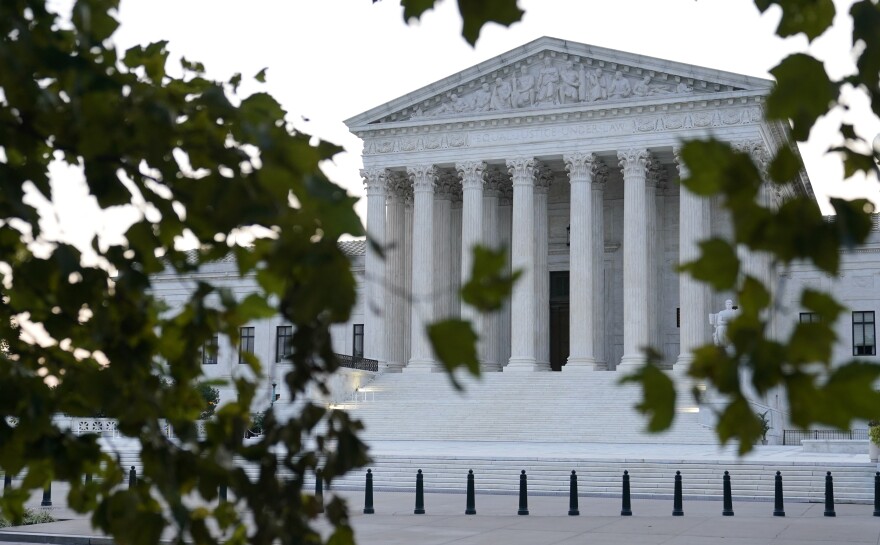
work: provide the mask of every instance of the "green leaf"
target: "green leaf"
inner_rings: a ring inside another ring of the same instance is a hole
[[[640,384],[643,392],[642,401],[635,406],[636,410],[648,417],[647,430],[653,433],[664,431],[672,425],[675,414],[676,393],[672,379],[653,362],[652,354],[649,352],[648,363],[629,375],[620,378],[620,384],[633,383]],[[653,356],[659,355],[653,352]]]
[[[413,19],[419,19],[426,10],[433,9],[436,0],[401,0],[401,5],[404,7],[403,16],[404,21],[408,23]]]
[[[266,67],[262,69],[255,75],[255,80],[261,83],[265,83],[266,81],[266,73],[268,69],[268,67]]]
[[[782,16],[776,32],[780,37],[787,37],[803,32],[807,37],[811,41],[825,32],[832,24],[835,13],[834,0],[755,0],[756,6],[764,13],[772,4],[776,4],[782,9]]]
[[[463,367],[478,377],[480,371],[476,348],[477,336],[473,330],[470,322],[458,319],[449,319],[431,324],[427,328],[428,336],[435,354],[446,370],[450,372],[449,377],[456,389],[462,389],[452,373],[456,368]]]
[[[695,261],[679,265],[679,271],[686,272],[696,279],[707,283],[719,291],[733,289],[738,276],[740,264],[735,249],[725,240],[718,238],[714,238],[700,242],[701,256]]]
[[[513,285],[521,275],[522,271],[516,271],[511,274],[507,274],[507,253],[506,248],[494,250],[479,246],[473,248],[474,257],[471,277],[461,289],[462,301],[483,312],[495,311],[500,309],[506,299],[510,296]]]
[[[875,209],[874,205],[866,199],[855,199],[851,201],[833,197],[829,199],[835,211],[835,220],[832,226],[840,244],[846,247],[852,247],[865,242],[872,229],[872,220],[870,215]]]
[[[833,297],[826,293],[810,289],[805,289],[801,296],[801,303],[804,308],[811,312],[818,314],[822,321],[831,324],[837,321],[840,315],[846,308],[838,303]]]
[[[720,441],[724,444],[735,438],[739,439],[738,454],[743,455],[749,452],[763,433],[763,427],[761,419],[754,413],[748,401],[743,396],[738,395],[722,410],[718,418],[717,431]]]
[[[767,99],[767,115],[768,119],[791,120],[792,126],[792,136],[799,141],[807,140],[811,129],[819,117],[827,113],[838,98],[839,88],[828,76],[821,61],[801,52],[787,57],[771,70],[772,75],[777,79],[777,84]],[[810,92],[804,92],[806,88]]]
[[[458,0],[459,9],[463,20],[462,35],[470,45],[475,45],[483,26],[491,21],[504,26],[509,26],[514,23],[520,21],[524,13],[517,5],[517,0]]]
[[[803,166],[800,159],[789,146],[783,146],[779,148],[768,169],[768,173],[771,179],[778,184],[796,183]]]

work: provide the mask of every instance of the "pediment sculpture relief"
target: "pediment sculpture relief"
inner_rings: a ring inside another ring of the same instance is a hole
[[[603,102],[663,95],[683,95],[695,92],[685,81],[664,81],[664,77],[645,74],[637,77],[626,74],[621,70],[610,70],[568,60],[562,61],[546,57],[535,65],[522,65],[508,77],[496,77],[492,83],[483,82],[474,90],[448,92],[439,103],[425,108],[419,106],[409,115],[410,119],[427,118],[496,111],[501,112],[525,109],[557,107],[570,104]]]

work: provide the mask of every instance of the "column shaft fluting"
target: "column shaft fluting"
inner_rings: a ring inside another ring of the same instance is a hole
[[[410,314],[405,313],[406,308],[405,303],[409,293],[405,285],[406,268],[405,235],[405,216],[404,191],[409,182],[404,173],[389,173],[387,184],[387,224],[386,231],[388,246],[386,251],[387,267],[386,293],[385,300],[386,324],[385,332],[386,344],[387,370],[393,372],[401,371],[408,359],[404,353],[404,341],[405,323],[410,319]]]
[[[509,274],[511,270],[512,248],[512,187],[509,181],[501,188],[500,204],[498,214],[498,232],[500,236],[500,242],[507,250],[506,272]],[[499,358],[499,363],[503,368],[510,359],[511,351],[511,331],[512,321],[511,312],[512,308],[511,299],[507,297],[500,312],[500,335],[497,343]]]
[[[647,321],[648,335],[646,344],[662,354],[658,316],[660,288],[658,258],[660,251],[658,247],[660,239],[658,233],[660,226],[658,222],[658,214],[656,202],[658,186],[662,168],[655,158],[651,157],[649,161],[645,187],[645,199],[646,231],[647,239],[646,246],[647,276],[646,280],[647,284]]]
[[[452,253],[449,263],[449,277],[452,283],[452,293],[453,297],[452,312],[452,316],[457,318],[461,316],[461,302],[460,291],[461,287],[462,223],[462,200],[461,187],[453,198],[452,205],[451,235]]]
[[[410,184],[404,196],[404,290],[403,320],[404,324],[403,339],[403,362],[408,363],[412,355],[412,317],[413,311],[412,296],[413,292],[412,277],[412,269],[413,259],[412,255],[413,243],[413,193],[412,188]]]
[[[412,355],[406,371],[431,371],[434,365],[434,357],[425,327],[434,320],[433,252],[434,248],[433,224],[435,168],[429,164],[407,168],[413,183],[414,199],[413,217],[414,221],[412,281],[413,291],[412,326]]]
[[[578,153],[564,156],[565,166],[569,173],[570,191],[570,280],[569,285],[570,293],[569,354],[564,371],[595,370],[594,347],[594,297],[595,289],[593,280],[595,255],[592,195],[592,166],[595,159],[594,154]]]
[[[504,371],[532,371],[538,369],[535,357],[535,295],[534,272],[535,246],[534,235],[534,180],[535,160],[530,158],[523,158],[506,161],[511,174],[513,186],[512,229],[512,269],[522,271],[522,275],[514,286],[512,296],[511,357]]]
[[[535,255],[534,279],[535,285],[535,338],[536,360],[539,366],[549,367],[550,349],[550,335],[549,326],[550,322],[549,301],[550,292],[548,259],[549,243],[548,208],[548,197],[549,187],[552,181],[552,172],[545,165],[536,170],[536,176],[534,192],[534,205],[535,223],[534,227]]]
[[[483,244],[483,198],[485,163],[470,161],[456,164],[462,185],[462,218],[461,253],[461,277],[462,285],[471,279],[473,264],[473,247]],[[471,322],[473,329],[479,337],[477,349],[478,356],[482,361],[485,350],[483,335],[483,323],[482,316],[477,310],[463,302],[461,309],[461,318]]]
[[[385,260],[374,247],[385,248],[386,198],[385,184],[386,180],[386,169],[362,169],[361,174],[367,189],[367,233],[373,244],[367,244],[365,260],[365,313],[369,327],[365,327],[364,357],[379,360],[380,366],[385,367],[385,345],[384,286],[386,275]]]
[[[592,191],[592,228],[593,258],[591,264],[593,271],[592,277],[593,293],[593,352],[597,367],[607,362],[605,347],[606,343],[605,332],[605,303],[606,299],[605,286],[605,233],[604,210],[604,191],[608,176],[608,167],[603,163],[597,161],[593,163],[592,181],[591,185]]]
[[[452,257],[452,199],[458,185],[458,180],[455,174],[445,172],[438,175],[435,185],[434,200],[434,267],[434,285],[435,303],[434,320],[446,319],[454,315],[452,306],[455,299],[452,288],[453,282],[449,274],[451,270],[448,264]]]
[[[487,172],[487,179],[483,194],[483,240],[486,247],[493,249],[499,249],[501,237],[499,231],[499,199],[502,182],[501,178],[502,174],[498,169]],[[498,341],[501,334],[501,311],[489,312],[483,316],[483,350],[481,364],[481,368],[486,371],[498,371],[502,368]]]
[[[647,313],[646,305],[647,293],[647,252],[645,171],[648,155],[647,150],[629,150],[618,153],[624,177],[624,251],[623,259],[624,279],[624,350],[619,369],[623,370],[643,364],[645,360],[643,350],[648,344]]]

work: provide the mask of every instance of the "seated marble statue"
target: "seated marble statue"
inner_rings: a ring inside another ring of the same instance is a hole
[[[725,301],[725,308],[717,313],[709,314],[710,325],[714,326],[713,342],[716,346],[727,347],[731,344],[727,334],[727,330],[729,323],[739,315],[740,311],[733,306],[733,301],[729,299]]]

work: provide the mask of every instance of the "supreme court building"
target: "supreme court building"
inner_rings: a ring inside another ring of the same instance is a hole
[[[545,37],[351,118],[345,123],[364,143],[362,175],[367,188],[369,237],[385,249],[384,258],[368,243],[363,284],[365,357],[378,360],[385,371],[429,371],[437,368],[423,324],[455,315],[473,319],[481,336],[479,354],[483,370],[508,372],[613,370],[643,363],[643,347],[650,345],[661,351],[667,369],[687,361],[693,348],[712,341],[708,315],[724,307],[725,294],[714,294],[675,269],[698,255],[697,241],[730,233],[729,223],[718,203],[696,197],[677,184],[686,167],[679,161],[679,147],[684,140],[712,137],[729,142],[750,153],[760,166],[788,139],[786,124],[764,120],[763,103],[773,85],[771,81]],[[510,267],[524,271],[507,306],[500,312],[479,316],[456,296],[463,280],[470,276],[473,245],[509,248]],[[797,185],[765,187],[760,196],[766,206],[775,206],[795,193],[813,197],[805,172]],[[764,256],[743,253],[744,269],[773,286],[777,274]]]

